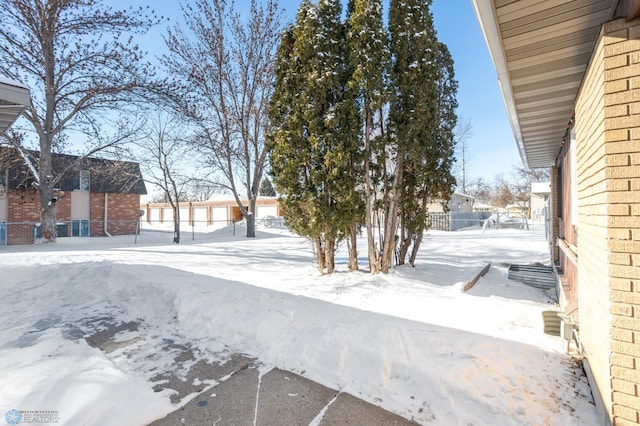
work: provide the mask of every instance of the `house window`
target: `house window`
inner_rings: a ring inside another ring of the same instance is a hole
[[[89,235],[89,220],[72,220],[72,236],[75,237],[88,237]]]
[[[6,221],[0,221],[0,245],[6,245],[7,241],[6,240],[7,235],[6,234]]]
[[[74,182],[74,190],[81,190],[85,191],[89,190],[89,172],[85,170],[81,170],[80,172],[79,170],[78,180]]]

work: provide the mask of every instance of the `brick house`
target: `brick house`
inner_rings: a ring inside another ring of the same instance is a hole
[[[584,359],[584,365],[604,424],[627,425],[640,423],[640,0],[472,0],[498,75],[507,111],[524,164],[529,167],[550,167],[552,179],[550,240],[552,244],[550,254],[557,267],[560,279],[560,305],[576,324],[573,335]]]
[[[52,161],[54,170],[57,174],[64,173],[57,186],[56,195],[58,205],[57,216],[59,237],[75,236],[88,237],[136,234],[138,229],[140,216],[140,195],[147,193],[138,163],[91,158],[83,158],[70,155],[54,154]],[[0,149],[0,244],[31,244],[39,235],[40,207],[38,191],[34,188],[33,175],[15,149],[5,147]],[[36,157],[38,152],[32,152]]]

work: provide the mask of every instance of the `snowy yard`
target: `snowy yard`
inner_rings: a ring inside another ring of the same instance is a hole
[[[62,238],[54,245],[0,247],[0,286],[3,296],[0,332],[0,416],[11,410],[55,410],[60,424],[144,425],[179,407],[170,402],[170,391],[154,392],[151,378],[172,365],[171,351],[160,350],[170,342],[190,347],[199,359],[222,359],[234,353],[246,353],[264,364],[294,371],[332,388],[340,389],[422,424],[447,425],[594,425],[599,423],[585,376],[573,358],[565,353],[564,340],[544,334],[541,312],[553,308],[554,295],[507,279],[508,263],[549,262],[541,224],[531,230],[491,229],[483,233],[478,227],[451,233],[431,231],[425,238],[416,269],[402,266],[389,275],[370,276],[367,272],[347,273],[346,252],[338,253],[338,273],[321,277],[314,265],[308,242],[281,229],[260,228],[256,239],[245,239],[241,228],[198,232],[193,242],[190,232],[183,233],[181,245],[171,244],[171,234],[146,227],[134,245],[134,236],[90,239]],[[84,338],[107,321],[141,323],[137,330],[124,330],[116,337],[129,345],[106,353],[89,345]],[[490,272],[466,293],[462,287],[480,271],[486,262],[491,262]],[[361,268],[366,267],[366,245],[361,241]]]

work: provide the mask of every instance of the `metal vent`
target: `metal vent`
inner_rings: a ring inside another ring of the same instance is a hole
[[[508,277],[509,279],[521,282],[532,287],[543,289],[552,289],[556,287],[557,279],[552,267],[538,264],[530,265],[523,265],[513,264],[509,266]]]

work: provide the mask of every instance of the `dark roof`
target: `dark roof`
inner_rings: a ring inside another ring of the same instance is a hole
[[[138,163],[133,162],[86,157],[63,154],[52,154],[52,161],[54,179],[66,170],[65,174],[61,177],[56,185],[56,189],[64,191],[71,191],[78,186],[79,171],[84,170],[89,171],[90,181],[90,192],[101,193],[147,194],[146,189]],[[19,153],[14,148],[0,148],[3,155],[0,155],[0,166],[4,165],[8,170],[8,188],[13,189],[30,188],[35,179]],[[39,152],[30,151],[34,158],[38,158]]]

